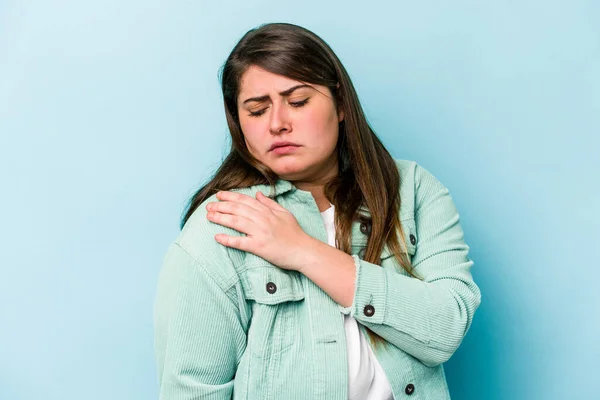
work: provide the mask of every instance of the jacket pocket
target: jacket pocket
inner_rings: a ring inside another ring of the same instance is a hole
[[[240,277],[246,300],[250,303],[252,312],[250,324],[247,334],[247,349],[255,356],[262,358],[269,358],[280,354],[289,349],[298,340],[299,330],[299,311],[305,297],[304,289],[300,273],[282,269],[255,255],[248,253]]]

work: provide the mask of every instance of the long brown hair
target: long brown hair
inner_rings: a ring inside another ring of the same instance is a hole
[[[303,82],[327,86],[331,92],[337,107],[344,111],[344,120],[340,123],[337,147],[340,174],[324,186],[324,194],[335,207],[336,238],[340,249],[351,255],[351,229],[353,221],[361,221],[370,225],[370,234],[364,256],[365,261],[380,264],[380,255],[386,242],[400,266],[410,275],[417,278],[407,254],[399,214],[401,201],[399,192],[400,178],[395,161],[383,145],[367,121],[352,83],[344,67],[327,43],[311,31],[296,25],[285,23],[269,23],[248,31],[233,49],[221,70],[221,82],[226,118],[231,138],[231,150],[209,181],[192,196],[181,224],[181,229],[203,201],[220,190],[249,187],[258,184],[269,184],[273,188],[278,177],[272,170],[252,156],[246,147],[238,116],[237,101],[242,74],[252,65],[260,67],[270,72]],[[372,343],[376,345],[387,342],[372,331],[367,330]],[[359,212],[360,207],[366,207],[371,216]]]

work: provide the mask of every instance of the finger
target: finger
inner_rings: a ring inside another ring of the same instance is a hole
[[[246,252],[250,251],[249,246],[249,238],[242,236],[233,236],[222,234],[215,235],[215,240],[219,243],[229,247],[235,248]]]
[[[243,203],[232,201],[221,201],[219,202],[211,202],[207,203],[206,208],[208,212],[217,212],[225,214],[237,215],[243,217],[247,218],[255,222],[257,222],[260,217],[261,211],[258,210]]]
[[[221,191],[216,194],[216,197],[220,200],[239,202],[255,209],[258,211],[265,211],[265,206],[259,202],[259,201],[252,197],[241,193],[229,191]]]
[[[212,211],[207,213],[207,219],[214,223],[234,229],[240,232],[245,234],[250,235],[254,233],[254,229],[256,225],[253,221],[247,218],[237,215],[226,214]]]
[[[287,210],[274,200],[260,192],[261,191],[257,191],[256,196],[257,200],[261,202],[263,204],[275,210],[283,211],[287,211]]]

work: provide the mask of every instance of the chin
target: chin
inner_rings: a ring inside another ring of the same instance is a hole
[[[274,163],[266,164],[281,178],[287,180],[292,180],[298,177],[303,174],[306,169],[306,165],[300,163],[296,160],[285,160],[281,159]]]

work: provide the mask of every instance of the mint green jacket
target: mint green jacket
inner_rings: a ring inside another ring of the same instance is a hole
[[[450,398],[443,365],[458,348],[469,328],[481,298],[479,289],[472,279],[468,245],[464,241],[457,211],[448,190],[429,172],[413,161],[396,160],[401,178],[401,205],[400,216],[411,260],[422,280],[415,279],[404,273],[387,247],[383,248],[381,266],[364,261],[360,256],[366,245],[368,231],[355,222],[352,229],[352,251],[357,273],[353,304],[346,309],[334,301],[321,289],[299,272],[283,270],[255,255],[221,245],[213,239],[216,233],[242,235],[238,231],[207,221],[204,204],[198,207],[167,251],[161,268],[154,308],[155,346],[161,400],[223,399],[292,400],[348,400],[348,378],[347,354],[343,314],[351,314],[359,323],[359,327],[367,326],[386,340],[390,345],[375,348],[376,355],[386,373],[396,399],[442,400]],[[288,180],[278,180],[275,200],[292,213],[306,233],[327,243],[327,235],[319,209],[310,192],[297,189]],[[235,190],[253,196],[257,190],[270,194],[268,184]],[[218,200],[213,196],[205,202]]]

